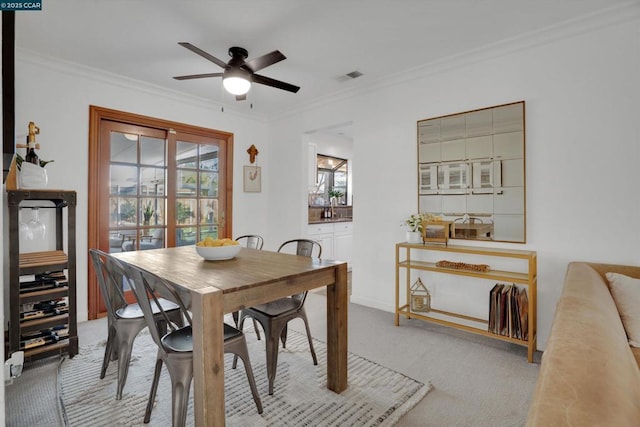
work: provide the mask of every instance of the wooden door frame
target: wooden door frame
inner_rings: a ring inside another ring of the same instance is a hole
[[[175,136],[176,132],[218,139],[223,144],[226,154],[225,169],[226,173],[223,182],[225,193],[224,205],[225,209],[225,225],[230,234],[232,229],[233,169],[233,134],[231,133],[132,113],[91,105],[89,105],[88,167],[88,248],[97,248],[101,229],[109,225],[100,223],[99,202],[100,187],[104,182],[96,172],[100,170],[100,165],[106,160],[101,157],[100,142],[100,126],[102,119],[164,130],[171,135]],[[95,272],[93,268],[89,254],[87,254],[88,275],[87,279],[88,293],[88,318],[92,320],[99,317],[98,309],[100,296]]]

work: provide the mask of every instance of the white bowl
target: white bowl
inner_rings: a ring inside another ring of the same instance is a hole
[[[241,249],[241,245],[232,245],[228,246],[209,247],[203,246],[195,246],[196,252],[202,257],[206,260],[226,260],[231,259],[239,253]]]

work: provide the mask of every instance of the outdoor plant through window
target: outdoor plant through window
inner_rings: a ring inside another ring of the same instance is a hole
[[[333,198],[336,205],[347,205],[348,171],[348,161],[349,160],[320,154],[317,157],[318,189],[317,193],[329,204]]]

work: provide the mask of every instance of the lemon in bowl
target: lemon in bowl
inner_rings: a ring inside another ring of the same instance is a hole
[[[226,260],[234,258],[239,253],[241,249],[239,242],[227,238],[223,239],[214,239],[210,237],[206,237],[205,239],[196,243],[195,248],[197,253],[206,260]]]

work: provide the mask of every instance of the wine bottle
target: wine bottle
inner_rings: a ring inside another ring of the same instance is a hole
[[[28,136],[27,137],[27,150],[25,158],[25,161],[39,166],[39,159],[35,151],[35,135],[30,135]]]

